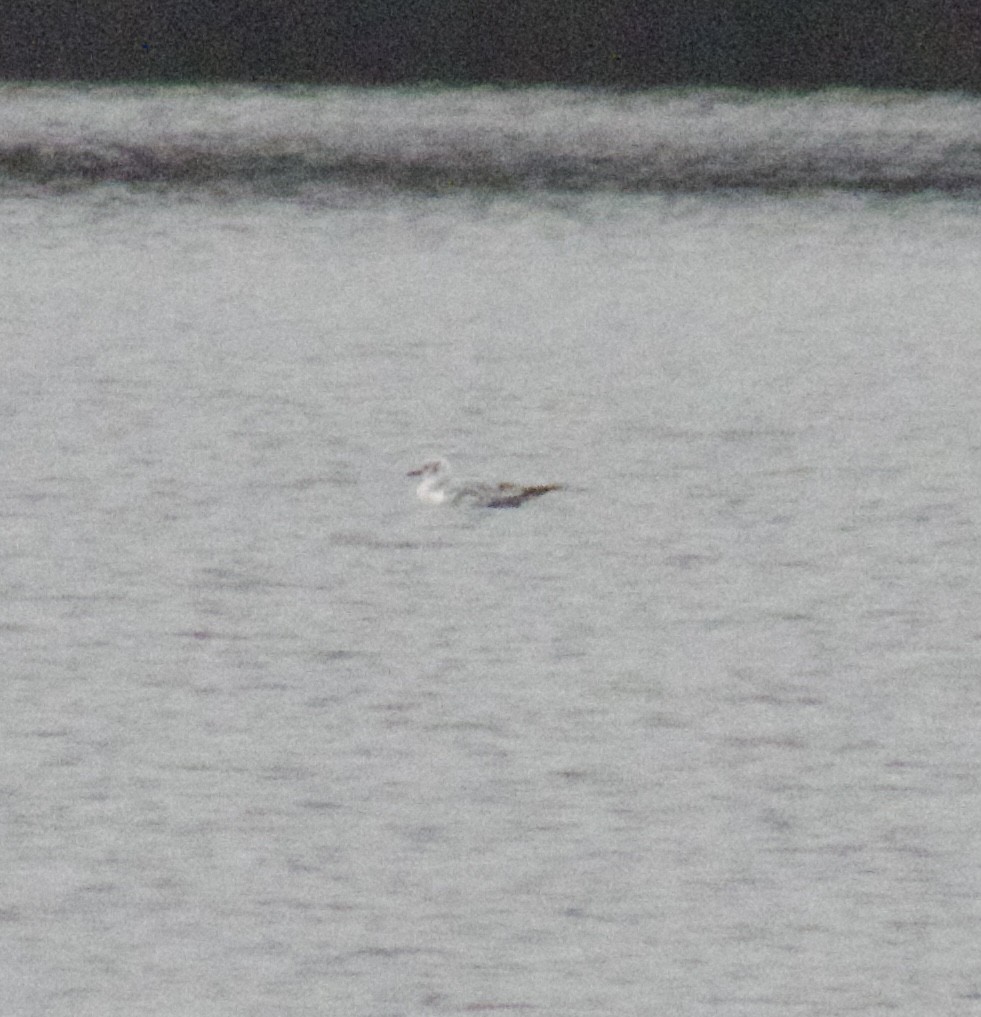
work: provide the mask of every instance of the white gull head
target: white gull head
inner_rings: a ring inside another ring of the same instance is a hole
[[[423,502],[430,505],[466,503],[476,507],[495,508],[507,508],[518,507],[528,500],[562,488],[559,484],[524,486],[511,483],[455,483],[450,480],[450,466],[446,459],[440,458],[426,463],[417,469],[410,471],[407,476],[421,477],[416,496]]]
[[[446,486],[449,480],[450,470],[448,461],[443,458],[427,462],[417,469],[410,471],[406,476],[422,478],[417,488],[417,497],[426,504],[440,504],[447,500]]]

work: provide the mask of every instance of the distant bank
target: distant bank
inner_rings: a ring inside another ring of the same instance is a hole
[[[227,0],[149,4],[142,0],[54,0],[46,5],[10,0],[0,14],[0,79],[15,80],[349,84],[551,84],[641,88],[668,85],[805,88],[832,86],[981,91],[981,5],[950,0],[823,0],[819,3],[789,3],[785,0],[610,0],[599,3],[531,4],[524,0],[474,0],[462,5],[439,0],[331,0]]]

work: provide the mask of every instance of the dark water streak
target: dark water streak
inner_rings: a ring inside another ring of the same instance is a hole
[[[898,195],[933,191],[952,196],[975,197],[981,194],[981,145],[940,152],[925,165],[897,166],[856,147],[845,147],[819,158],[809,152],[783,153],[678,150],[656,160],[533,152],[517,154],[448,150],[425,158],[395,153],[382,156],[358,155],[336,150],[306,152],[220,151],[183,146],[118,146],[102,149],[38,145],[0,146],[0,179],[9,188],[14,182],[71,187],[99,184],[137,184],[173,187],[225,186],[245,188],[261,193],[298,193],[311,186],[335,186],[444,193],[462,189],[523,192],[538,191],[653,193],[746,190],[774,193],[836,189]]]

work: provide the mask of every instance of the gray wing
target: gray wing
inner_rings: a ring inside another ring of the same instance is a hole
[[[491,508],[503,508],[518,507],[526,501],[554,490],[560,489],[562,485],[554,484],[531,486],[521,486],[509,483],[491,484],[468,483],[461,486],[453,497],[453,502],[468,501],[480,506]]]
[[[462,482],[454,492],[452,498],[453,503],[469,502],[480,505],[487,505],[493,500],[501,495],[503,488],[510,485],[498,485],[476,482]]]

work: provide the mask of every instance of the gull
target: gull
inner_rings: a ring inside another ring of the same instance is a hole
[[[441,458],[423,464],[420,468],[410,471],[407,476],[422,478],[417,488],[417,496],[424,503],[434,505],[445,504],[469,504],[477,507],[496,508],[507,508],[518,507],[526,501],[552,491],[561,489],[562,485],[552,484],[525,486],[509,483],[458,483],[450,481],[450,467],[448,461]]]

